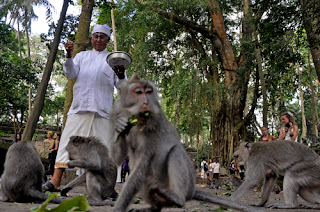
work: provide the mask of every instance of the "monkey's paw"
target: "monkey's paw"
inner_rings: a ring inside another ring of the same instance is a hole
[[[74,164],[70,161],[68,163],[67,161],[68,168],[74,168],[75,166],[76,165],[72,165]]]
[[[126,117],[120,117],[116,120],[115,127],[116,131],[120,133],[120,132],[124,131],[128,124],[128,118]]]
[[[67,193],[73,188],[69,187],[65,187],[67,188],[63,188],[60,193],[61,196],[67,196]]]

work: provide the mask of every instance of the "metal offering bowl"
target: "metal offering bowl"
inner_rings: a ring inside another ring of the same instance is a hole
[[[126,70],[131,63],[132,61],[132,59],[129,53],[122,51],[113,51],[115,52],[111,52],[107,57],[106,60],[112,69],[113,68],[116,66],[124,66],[124,67]]]

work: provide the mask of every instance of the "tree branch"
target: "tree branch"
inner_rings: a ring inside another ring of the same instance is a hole
[[[200,25],[196,24],[193,22],[180,17],[166,11],[160,8],[157,8],[153,6],[149,3],[143,0],[137,0],[135,1],[142,5],[150,8],[155,12],[162,16],[186,27],[196,31],[200,33],[205,37],[209,39],[217,39],[217,35],[215,34],[210,30]]]

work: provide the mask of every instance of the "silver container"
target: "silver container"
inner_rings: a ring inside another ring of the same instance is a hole
[[[132,61],[132,59],[129,53],[122,51],[113,51],[115,52],[111,52],[107,57],[106,60],[112,69],[113,68],[116,66],[124,66],[124,67],[126,70],[131,63]]]

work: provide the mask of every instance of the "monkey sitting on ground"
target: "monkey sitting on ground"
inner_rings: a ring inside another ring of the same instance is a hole
[[[261,202],[256,206],[264,206],[268,200],[278,174],[284,176],[284,180],[283,184],[285,204],[269,204],[265,207],[281,208],[288,209],[300,207],[297,201],[297,193],[306,201],[312,203],[301,207],[319,209],[320,207],[320,195],[317,193],[320,189],[320,156],[306,146],[297,142],[287,141],[271,141],[269,142],[247,143],[241,143],[239,149],[232,155],[239,162],[245,162],[246,166],[245,181],[232,196],[232,200],[236,201],[245,195],[245,193],[254,188],[259,183],[260,179],[265,178],[261,196]]]
[[[69,154],[70,161],[67,162],[69,168],[80,167],[78,168],[83,168],[87,171],[75,179],[65,186],[61,191],[61,195],[65,196],[67,192],[77,185],[81,184],[82,182],[86,182],[86,187],[88,195],[87,199],[88,198],[90,205],[113,205],[113,203],[103,202],[106,204],[102,204],[102,201],[108,198],[108,197],[115,198],[119,195],[117,193],[114,189],[116,181],[117,173],[117,168],[112,160],[108,156],[108,148],[103,144],[95,137],[90,137],[72,136],[66,148]]]
[[[113,211],[126,211],[135,194],[139,192],[142,198],[151,205],[151,207],[142,211],[160,211],[162,207],[183,207],[186,201],[192,199],[207,201],[227,207],[245,211],[258,211],[231,201],[215,196],[211,196],[203,192],[195,190],[195,173],[194,166],[182,145],[180,141],[180,136],[174,127],[167,119],[159,103],[159,100],[155,86],[151,82],[139,79],[135,74],[129,81],[122,82],[118,96],[111,113],[111,120],[115,128],[112,134],[117,134],[116,131],[120,133],[113,145],[111,153],[117,164],[120,165],[128,156],[130,159],[130,164],[131,172],[128,179],[117,200]]]
[[[1,184],[2,194],[1,201],[28,202],[41,202],[45,201],[49,197],[41,190],[44,177],[44,168],[40,158],[33,144],[29,142],[25,141],[21,141],[14,144],[8,149],[4,165],[4,171],[1,177]],[[50,202],[59,204],[64,201],[57,198],[53,198]]]

